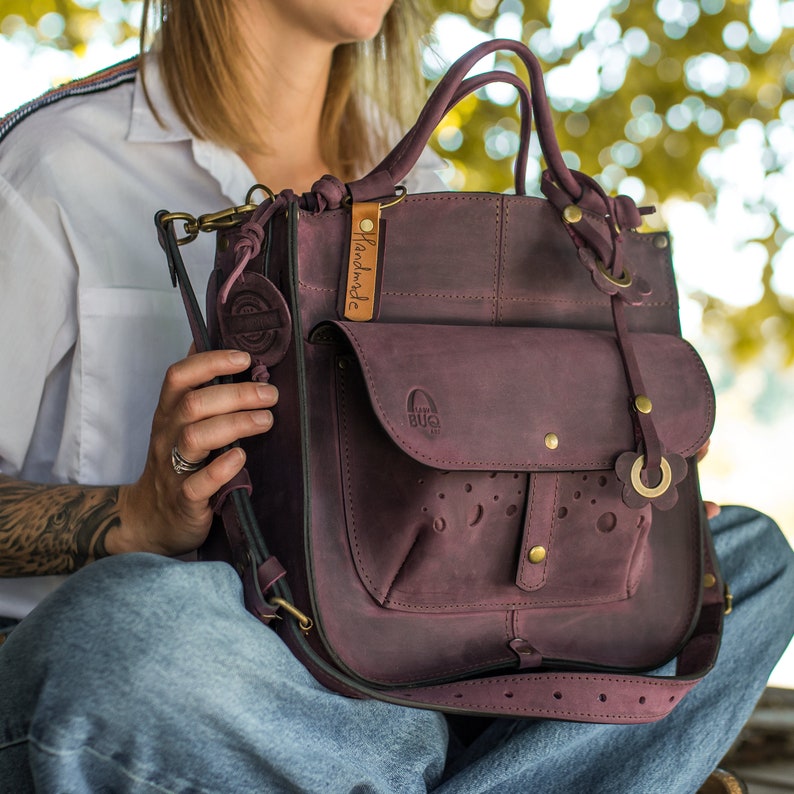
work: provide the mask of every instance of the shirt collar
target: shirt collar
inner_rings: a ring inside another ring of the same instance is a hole
[[[248,166],[234,151],[209,141],[198,139],[189,131],[169,99],[160,71],[156,55],[150,52],[146,54],[146,86],[151,103],[162,121],[162,126],[154,114],[144,93],[141,69],[136,75],[127,140],[132,143],[160,143],[191,142],[193,158],[197,165],[209,173],[217,182],[224,196],[232,204],[242,204],[249,189],[256,181]]]
[[[154,143],[192,140],[192,136],[168,98],[167,92],[161,76],[156,55],[149,53],[142,57],[146,59],[146,87],[152,104],[164,125],[159,123],[147,101],[143,86],[143,66],[139,67],[135,80],[130,122],[127,139],[131,143]]]

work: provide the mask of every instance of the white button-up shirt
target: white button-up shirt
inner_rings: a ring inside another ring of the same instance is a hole
[[[135,481],[142,472],[151,422],[165,369],[187,353],[191,335],[178,291],[172,288],[163,253],[158,244],[152,217],[160,209],[187,212],[195,216],[242,203],[255,178],[243,161],[232,151],[193,137],[172,108],[155,67],[147,69],[148,92],[166,127],[158,124],[145,98],[133,63],[105,78],[86,81],[80,91],[66,89],[55,102],[36,104],[0,123],[0,301],[0,472],[36,482],[72,482],[86,484],[121,484]],[[21,616],[60,581],[60,576],[0,581],[0,615]],[[193,284],[200,295],[213,263],[214,236],[203,234],[183,251]],[[441,162],[428,152],[407,180],[410,192],[445,189],[435,171]]]

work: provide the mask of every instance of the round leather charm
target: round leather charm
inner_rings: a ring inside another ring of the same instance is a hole
[[[282,294],[270,280],[258,273],[247,272],[231,286],[226,303],[218,301],[218,320],[224,346],[248,352],[262,364],[270,367],[276,365],[283,359],[290,344],[292,332],[290,311]]]

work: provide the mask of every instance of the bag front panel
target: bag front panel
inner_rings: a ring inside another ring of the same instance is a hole
[[[351,503],[345,433],[328,425],[330,416],[357,415],[357,425],[368,411],[373,425],[365,443],[379,433],[361,386],[356,403],[344,406],[339,401],[350,399],[351,388],[338,389],[339,373],[347,379],[349,366],[330,344],[307,345],[307,385],[313,436],[310,460],[312,474],[309,524],[314,615],[329,652],[351,675],[384,686],[439,681],[459,675],[515,666],[518,661],[509,644],[517,638],[529,642],[547,663],[560,667],[585,665],[635,670],[656,667],[675,655],[691,629],[699,598],[699,524],[691,483],[673,514],[654,513],[648,522],[637,516],[638,527],[572,526],[549,544],[549,559],[556,567],[539,590],[528,592],[517,583],[529,500],[526,476],[513,473],[442,473],[411,461],[409,474],[392,467],[390,440],[381,436],[374,449],[378,463],[359,472],[359,500]],[[619,588],[613,597],[582,605],[565,603],[565,589],[580,593],[577,577],[591,575],[593,587],[603,595],[604,582],[597,575],[604,566],[614,567],[606,552],[596,562],[585,557],[596,552],[586,540],[578,561],[566,558],[586,534],[617,549]],[[498,512],[479,521],[480,535],[468,524],[478,511],[462,513],[465,500],[452,507],[455,487],[467,498],[500,495]],[[415,511],[417,491],[423,488],[434,511],[400,523],[399,510]],[[574,489],[574,477],[567,483],[568,499],[575,501],[603,488],[595,471],[588,492],[586,482]],[[455,524],[448,509],[464,518]],[[361,565],[372,565],[362,576]]]

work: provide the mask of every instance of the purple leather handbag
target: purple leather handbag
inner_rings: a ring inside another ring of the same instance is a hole
[[[643,214],[627,196],[609,197],[594,180],[565,166],[555,138],[538,62],[522,43],[502,40],[482,44],[451,67],[408,134],[373,172],[351,184],[326,176],[302,197],[289,192],[197,219],[163,210],[156,219],[175,283],[180,283],[198,348],[241,348],[252,355],[251,378],[275,382],[281,395],[273,431],[247,442],[248,471],[217,496],[218,521],[201,555],[237,566],[250,611],[273,628],[322,683],[342,693],[451,712],[623,723],[654,721],[666,715],[711,667],[716,656],[726,600],[699,494],[695,457],[710,435],[714,418],[714,394],[702,361],[680,334],[668,235],[637,232]],[[516,195],[477,193],[406,194],[400,186],[441,117],[466,94],[496,79],[518,87],[524,126],[516,168]],[[206,328],[177,249],[201,230],[217,231],[217,258],[208,289]],[[499,48],[516,53],[529,69],[531,91],[514,75],[498,71],[466,78],[478,59]],[[545,199],[523,195],[531,115],[549,168],[541,181]],[[677,657],[674,675],[648,673]]]

